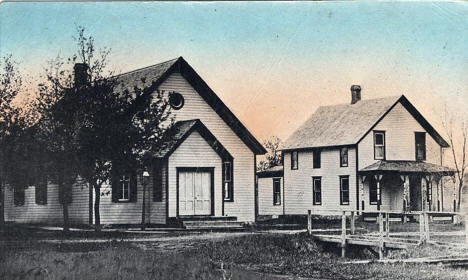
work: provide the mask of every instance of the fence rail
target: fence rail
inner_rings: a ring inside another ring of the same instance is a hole
[[[418,244],[425,243],[430,241],[430,232],[429,223],[430,217],[441,216],[452,216],[453,222],[456,222],[455,217],[465,217],[465,240],[468,244],[468,215],[457,212],[414,211],[410,212],[398,211],[364,211],[342,210],[330,210],[316,211],[308,210],[307,221],[308,221],[307,230],[309,235],[312,235],[313,226],[312,215],[341,216],[341,236],[336,236],[317,235],[318,238],[324,241],[331,242],[340,243],[341,247],[341,254],[343,258],[346,254],[346,244],[355,244],[378,247],[379,260],[383,258],[386,247],[400,248],[402,243],[395,240],[390,240],[390,215],[398,215],[403,217],[405,223],[408,216],[419,216],[419,240]],[[357,239],[355,235],[356,231],[355,223],[357,214],[376,214],[379,227],[379,234],[377,239],[371,239],[362,237]],[[350,219],[350,235],[347,235],[347,222],[348,212]],[[407,240],[407,244],[414,244],[414,241]]]

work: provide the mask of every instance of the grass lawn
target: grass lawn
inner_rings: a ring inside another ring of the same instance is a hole
[[[372,263],[367,265],[343,264],[343,259],[337,257],[332,248],[324,248],[318,245],[305,234],[286,235],[282,234],[250,234],[242,236],[219,239],[189,240],[190,245],[174,238],[164,242],[145,242],[121,241],[117,238],[110,242],[56,244],[42,243],[28,237],[28,246],[10,247],[1,248],[0,259],[0,279],[273,279],[273,275],[252,274],[252,271],[306,277],[314,279],[466,279],[467,270],[431,265],[387,264]],[[408,255],[415,256],[415,251]],[[431,249],[419,249],[422,251]]]
[[[305,234],[289,235],[273,235],[263,236],[259,235],[247,236],[206,245],[204,252],[211,259],[217,263],[240,266],[247,269],[306,277],[310,277],[314,279],[462,279],[467,280],[468,270],[451,268],[433,265],[391,264],[372,263],[364,265],[348,264],[342,264],[343,259],[338,258],[331,248],[324,248],[318,245]],[[413,251],[431,251],[431,249],[421,248]],[[410,252],[411,256],[416,256],[417,252]]]

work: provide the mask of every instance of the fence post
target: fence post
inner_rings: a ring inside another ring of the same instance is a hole
[[[379,259],[383,259],[384,247],[384,242],[383,238],[384,232],[383,216],[381,212],[379,211],[378,217],[379,229],[379,249],[378,251],[379,255]]]
[[[342,232],[341,249],[341,257],[345,257],[346,255],[346,211],[343,211],[342,216]]]
[[[420,242],[424,243],[425,242],[424,225],[425,221],[424,223],[424,215],[425,214],[421,213],[419,218],[420,232]]]
[[[351,235],[354,235],[355,233],[355,212],[353,211],[351,211],[351,216],[350,220],[351,226],[350,224],[351,228]]]
[[[310,236],[312,232],[312,221],[311,210],[308,210],[308,218],[307,231]]]
[[[386,236],[388,239],[389,235],[390,229],[389,230],[390,226],[389,213],[387,213],[389,212],[385,213],[385,220],[386,218],[385,225]]]
[[[429,228],[429,214],[427,213],[425,213],[424,225],[425,233],[425,239],[427,243],[430,239]]]

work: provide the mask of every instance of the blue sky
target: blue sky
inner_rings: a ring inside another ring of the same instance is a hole
[[[45,61],[58,55],[67,56],[74,51],[73,39],[75,24],[82,25],[95,37],[97,46],[111,46],[110,67],[119,72],[142,67],[180,56],[188,61],[256,136],[263,138],[275,134],[284,139],[312,113],[318,106],[349,102],[349,89],[352,84],[361,84],[363,98],[405,94],[429,120],[437,124],[441,104],[447,103],[451,110],[465,112],[468,105],[468,2],[367,2],[297,2],[269,3],[265,2],[173,3],[134,2],[94,3],[3,3],[0,8],[0,54],[12,53],[26,73],[37,74],[45,65]]]

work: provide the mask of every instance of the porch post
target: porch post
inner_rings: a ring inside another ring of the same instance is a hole
[[[421,178],[421,184],[420,182],[421,190],[421,209],[422,211],[426,211],[426,188],[424,188],[425,183],[425,179],[423,175]]]
[[[432,211],[432,179],[433,179],[431,175],[429,175],[426,177],[427,185],[427,193],[428,207],[428,211]]]
[[[377,187],[377,210],[380,211],[381,209],[381,182],[383,175],[374,175],[375,179],[376,179]]]
[[[366,180],[366,175],[361,175],[361,183],[360,188],[361,204],[361,211],[365,211],[365,201],[364,188],[364,184]]]
[[[440,212],[441,210],[440,193],[439,182],[440,184],[441,177],[437,175],[438,176],[434,176],[434,179],[436,184],[436,188],[437,196],[436,194],[437,204],[437,211]]]
[[[400,178],[403,182],[403,188],[404,186],[403,195],[403,211],[406,212],[410,209],[409,204],[410,200],[409,196],[410,194],[409,187],[409,176],[407,175],[400,175]]]

